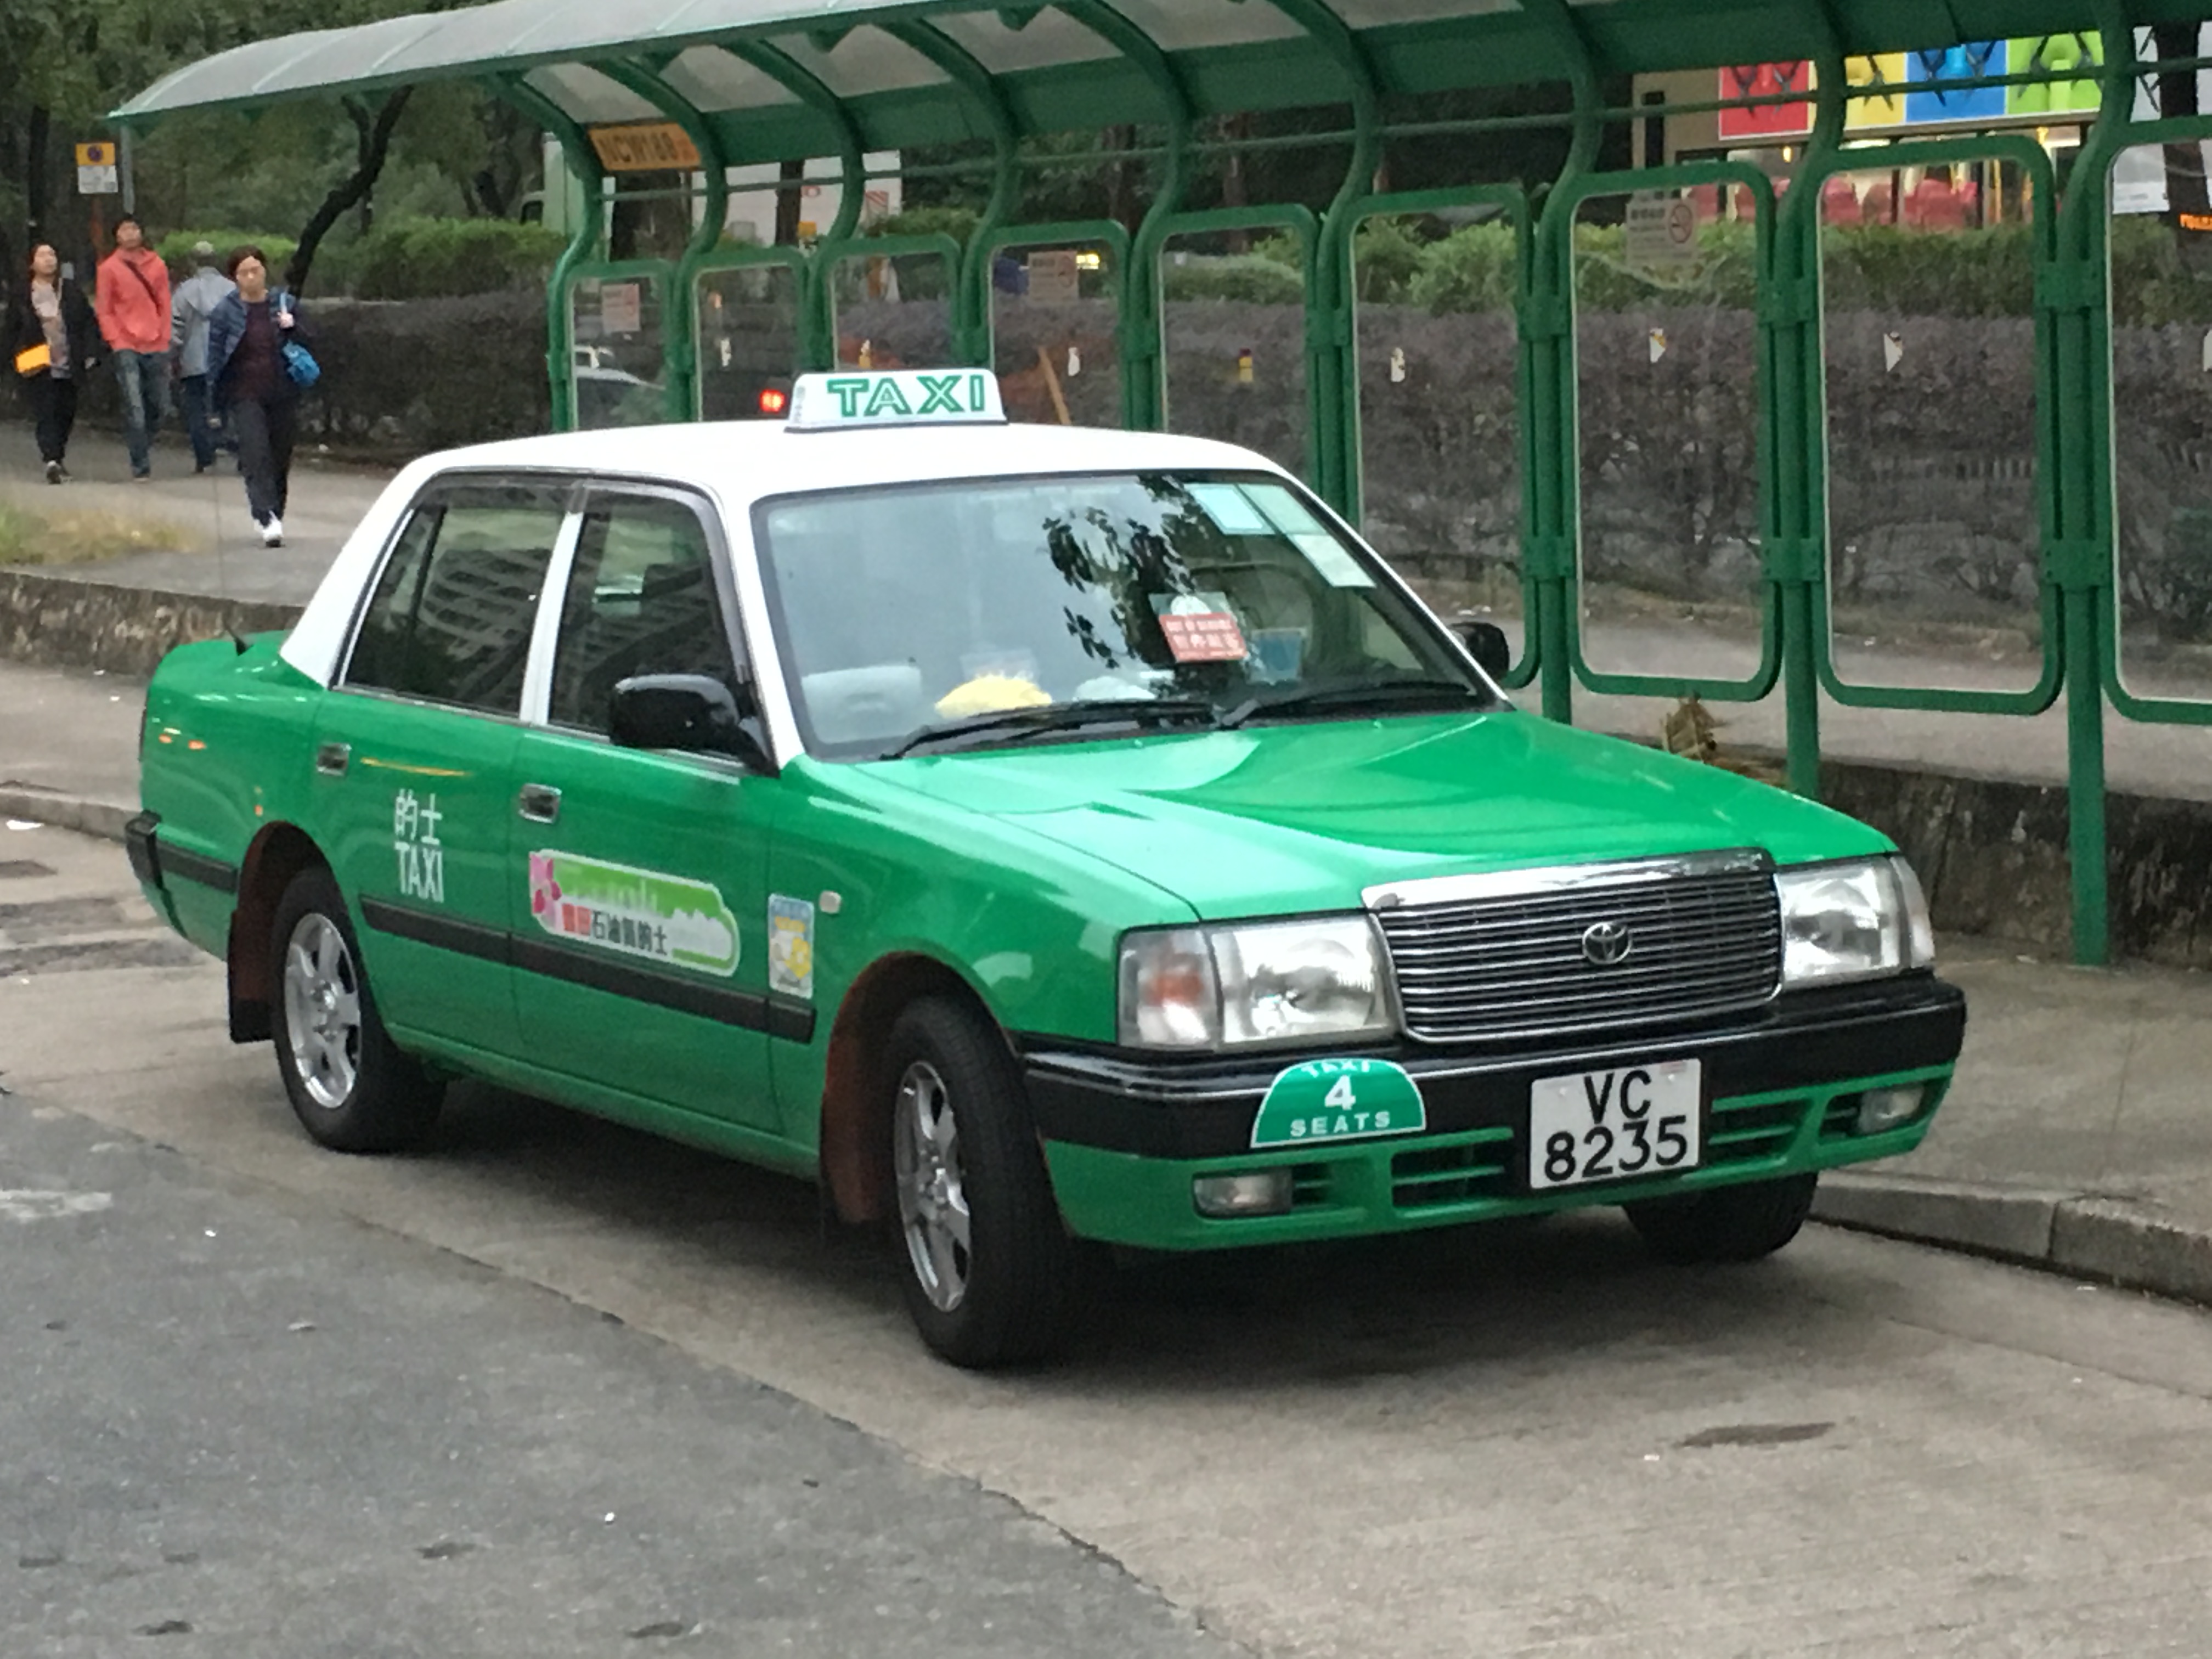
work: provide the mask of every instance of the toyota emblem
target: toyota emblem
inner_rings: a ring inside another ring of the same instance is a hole
[[[1595,966],[1607,967],[1617,965],[1627,958],[1632,947],[1632,936],[1627,923],[1609,921],[1592,924],[1582,935],[1582,950],[1588,961]]]

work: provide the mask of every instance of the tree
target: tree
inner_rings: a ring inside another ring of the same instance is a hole
[[[404,87],[386,97],[373,114],[362,100],[348,97],[343,104],[356,131],[356,163],[352,174],[331,191],[301,232],[296,252],[287,275],[287,283],[295,293],[305,291],[317,249],[343,212],[357,205],[367,208],[372,191],[385,166],[394,127],[409,100],[411,88]]]

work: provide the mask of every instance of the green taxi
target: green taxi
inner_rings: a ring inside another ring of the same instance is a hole
[[[310,1135],[344,1152],[396,1150],[426,1134],[449,1079],[477,1077],[818,1182],[841,1218],[885,1227],[921,1337],[963,1365],[1038,1359],[1074,1328],[1102,1245],[1177,1252],[1376,1234],[1589,1205],[1617,1205],[1669,1260],[1749,1261],[1795,1235],[1822,1168],[1907,1152],[1924,1136],[1960,1049],[1964,999],[1934,975],[1929,919],[1913,872],[1875,830],[1766,786],[1520,713],[1497,688],[1497,631],[1447,629],[1352,532],[1281,469],[1249,451],[1190,437],[1008,425],[989,375],[966,371],[809,376],[787,420],[531,438],[426,458],[400,474],[350,538],[289,635],[178,648],[149,687],[132,865],[161,915],[226,963],[231,1036],[273,1042],[285,1089]]]

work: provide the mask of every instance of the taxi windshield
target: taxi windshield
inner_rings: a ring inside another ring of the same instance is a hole
[[[852,760],[998,743],[1097,738],[1181,727],[1494,706],[1496,698],[1449,638],[1383,574],[1370,553],[1332,527],[1300,491],[1271,474],[1219,471],[997,478],[853,489],[768,499],[756,507],[755,531],[793,706],[810,753]]]

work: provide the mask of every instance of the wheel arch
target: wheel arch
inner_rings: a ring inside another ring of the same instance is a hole
[[[818,1154],[823,1178],[839,1219],[852,1224],[874,1222],[889,1213],[893,1188],[890,1154],[890,1092],[884,1063],[884,1037],[903,1008],[927,997],[941,996],[966,1004],[1003,1036],[1003,1029],[978,989],[956,969],[936,957],[917,951],[902,951],[878,959],[849,988],[833,1020],[826,1055]]]
[[[278,905],[292,881],[306,868],[331,868],[328,859],[305,830],[289,822],[266,824],[254,837],[241,864],[237,899],[232,913],[226,955],[229,1027],[232,1042],[243,1043],[269,1040],[273,1035],[273,1004],[277,985],[272,933]]]

